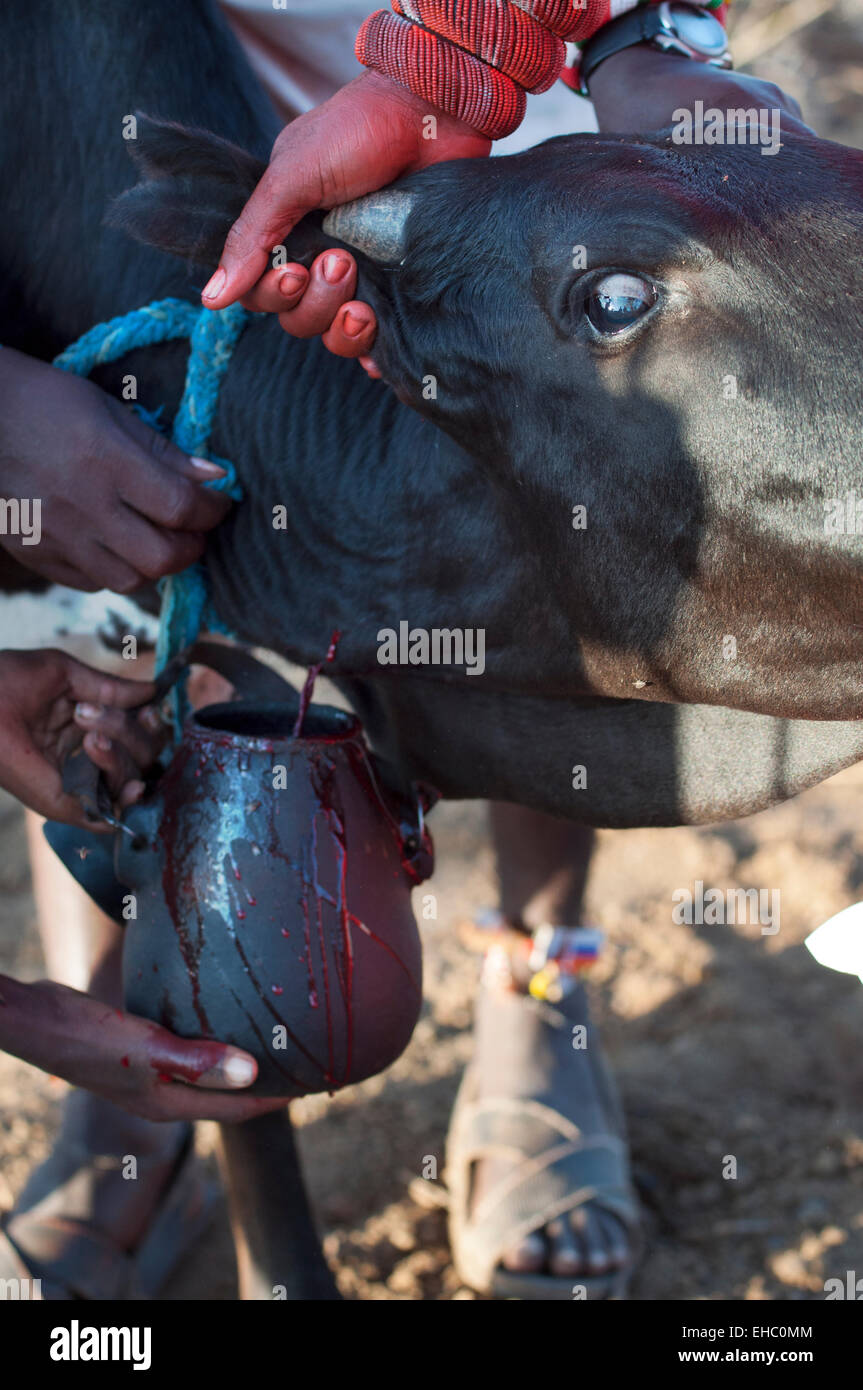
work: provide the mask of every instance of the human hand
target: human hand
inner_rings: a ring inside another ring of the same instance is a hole
[[[214,1041],[182,1039],[150,1021],[119,1011],[94,998],[49,980],[28,985],[0,976],[0,1048],[73,1085],[86,1089],[141,1117],[156,1122],[212,1120],[234,1124],[286,1105],[288,1101],[238,1095],[256,1079],[256,1060],[240,1049]]]
[[[50,581],[89,591],[105,588],[126,594],[157,578],[183,570],[201,557],[207,532],[225,518],[231,500],[201,486],[225,473],[210,461],[191,459],[96,385],[5,347],[0,353],[0,487],[4,496],[40,501],[40,532],[34,544],[22,535],[0,535],[0,544],[18,561]]]
[[[166,738],[159,713],[152,706],[136,709],[154,696],[153,685],[107,676],[84,665],[58,650],[0,652],[0,783],[26,805],[48,818],[95,830],[109,829],[88,821],[77,799],[62,792],[62,766],[69,753],[82,742],[89,758],[101,769],[118,808],[132,804],[145,790],[140,775],[154,762]]]
[[[324,343],[337,356],[366,358],[374,341],[377,324],[371,307],[353,299],[357,280],[356,261],[342,249],[325,252],[308,268],[293,263],[267,270],[272,249],[284,243],[299,219],[316,208],[330,209],[384,187],[402,175],[443,160],[489,155],[491,142],[470,127],[443,114],[436,113],[436,139],[425,139],[429,105],[399,84],[375,72],[367,72],[340,90],[327,102],[290,123],[276,139],[268,169],[228,235],[220,265],[203,292],[204,305],[220,309],[241,297],[247,308],[277,313],[284,329],[296,337],[307,338],[322,334]]]
[[[704,108],[735,109],[780,109],[783,121],[802,127],[801,111],[796,101],[772,83],[729,69],[720,69],[680,55],[668,54],[641,43],[625,49],[605,60],[590,77],[590,92],[601,131],[625,132],[662,130],[672,124],[676,110],[693,108],[695,101],[703,101]]]

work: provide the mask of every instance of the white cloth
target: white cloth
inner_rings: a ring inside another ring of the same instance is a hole
[[[278,0],[277,6],[273,0],[220,0],[221,7],[246,51],[251,64],[264,85],[286,116],[300,114],[323,102],[339,88],[364,72],[354,53],[355,38],[362,22],[375,7],[371,0]]]
[[[254,69],[286,120],[319,104],[363,71],[354,54],[355,37],[364,19],[376,8],[373,0],[220,0],[221,6],[244,48]],[[592,105],[559,82],[546,94],[528,97],[527,116],[517,132],[493,146],[494,154],[514,153],[556,135],[597,129]]]

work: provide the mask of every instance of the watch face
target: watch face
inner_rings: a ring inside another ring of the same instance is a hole
[[[706,11],[693,8],[685,4],[673,4],[669,5],[669,12],[673,27],[680,39],[698,53],[709,59],[719,57],[725,53],[727,48],[727,39],[725,31],[719,20]]]

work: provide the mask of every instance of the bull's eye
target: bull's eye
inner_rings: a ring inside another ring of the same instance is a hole
[[[630,326],[643,316],[657,301],[657,290],[651,282],[641,277],[618,272],[606,276],[595,284],[587,298],[585,307],[588,319],[597,332],[606,336],[615,334]]]

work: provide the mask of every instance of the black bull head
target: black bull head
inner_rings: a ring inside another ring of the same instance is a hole
[[[297,529],[279,565],[279,589],[292,588],[282,646],[304,660],[321,651],[332,626],[346,633],[336,666],[392,762],[452,794],[498,796],[604,824],[687,821],[744,813],[799,790],[863,754],[863,678],[863,444],[860,432],[860,345],[863,326],[863,155],[817,139],[793,123],[778,158],[764,159],[758,147],[678,147],[666,133],[643,140],[567,136],[513,158],[443,164],[297,230],[287,254],[305,261],[336,238],[356,251],[362,269],[358,296],[372,301],[382,326],[375,355],[398,398],[422,418],[391,412],[381,434],[377,389],[355,379],[337,402],[349,435],[369,433],[365,451],[328,436],[350,459],[350,470],[322,452],[309,471],[286,459]],[[137,147],[146,177],[115,209],[114,220],[144,239],[209,267],[262,166],[236,151],[229,158],[206,136],[151,126]],[[266,628],[251,615],[255,568],[272,544],[247,505],[212,565],[217,593],[241,632],[271,644],[279,623],[258,584]],[[380,664],[383,637],[404,625],[422,661],[422,633],[483,634],[485,669]],[[247,591],[221,580],[244,550]],[[268,521],[273,488],[252,484]]]
[[[239,635],[309,664],[325,654],[334,628],[343,632],[333,667],[398,778],[428,780],[450,796],[483,796],[525,803],[598,825],[681,823],[746,813],[795,792],[863,756],[863,536],[859,387],[863,157],[783,120],[783,149],[766,159],[758,146],[676,146],[669,136],[559,138],[516,158],[437,165],[405,181],[382,217],[356,210],[326,225],[358,251],[361,298],[372,300],[382,325],[375,351],[391,391],[313,343],[291,341],[268,316],[246,328],[223,386],[212,449],[236,462],[247,497],[212,539],[207,558],[218,608]],[[275,129],[252,73],[208,3],[156,1],[132,8],[87,0],[9,0],[0,13],[0,139],[11,192],[0,228],[0,313],[5,344],[49,358],[94,323],[171,293],[193,297],[202,279],[103,222],[105,209],[134,180],[128,152],[138,153],[144,180],[120,202],[119,220],[148,244],[209,266],[261,168]],[[380,664],[380,632],[484,632],[483,674],[452,665]],[[141,350],[96,379],[115,393],[130,370],[144,404],[176,403],[183,371],[182,349]],[[137,141],[120,138],[120,114],[139,109],[218,133],[235,143],[140,123]],[[288,250],[302,260],[332,241],[317,218],[299,228]]]

